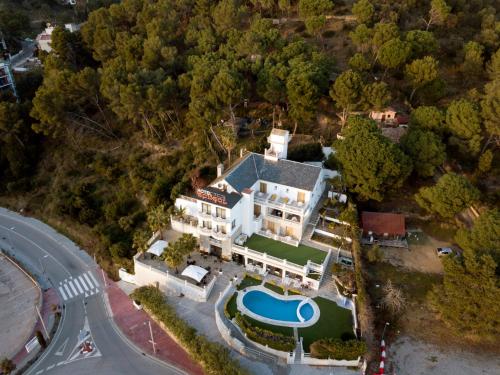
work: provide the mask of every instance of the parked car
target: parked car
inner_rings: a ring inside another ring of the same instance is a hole
[[[343,257],[341,256],[339,259],[339,263],[346,266],[352,267],[353,265],[353,260],[351,258]]]
[[[453,250],[451,248],[447,247],[443,248],[437,248],[437,255],[440,256],[446,256],[452,254],[453,254]]]

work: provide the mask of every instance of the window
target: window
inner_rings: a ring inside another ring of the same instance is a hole
[[[234,229],[236,225],[236,221],[234,220],[233,219],[231,229]]]
[[[202,212],[206,214],[211,214],[211,206],[205,203],[202,203]]]
[[[261,213],[261,206],[256,204],[254,204],[254,215],[255,217],[259,217]]]
[[[216,216],[224,219],[226,218],[226,210],[222,208],[218,207],[216,207]]]
[[[226,226],[224,225],[217,225],[217,232],[224,234],[226,234]]]
[[[212,225],[211,221],[203,221],[203,227],[208,229],[212,229]]]
[[[267,193],[267,185],[266,183],[262,183],[261,181],[260,186],[260,192],[265,193]]]

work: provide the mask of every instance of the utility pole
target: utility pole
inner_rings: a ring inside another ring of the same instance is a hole
[[[150,342],[152,343],[153,349],[154,354],[156,354],[156,345],[155,347],[156,343],[154,341],[152,328],[151,323],[149,320],[148,322],[151,338]]]
[[[45,333],[47,338],[50,339],[50,336],[45,325],[44,321],[38,308],[39,307],[35,305],[35,308],[39,317],[40,320]]]

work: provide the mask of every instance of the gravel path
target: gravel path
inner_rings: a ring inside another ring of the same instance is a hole
[[[423,342],[412,339],[406,336],[401,336],[389,349],[389,357],[393,360],[395,367],[395,374],[400,375],[500,375],[500,358],[494,356],[490,356],[457,350],[444,351],[433,345],[426,344]]]

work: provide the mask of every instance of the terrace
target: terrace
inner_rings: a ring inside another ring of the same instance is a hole
[[[300,244],[297,246],[288,245],[280,241],[273,240],[260,235],[254,234],[249,238],[245,244],[246,247],[261,253],[267,253],[267,254],[281,259],[285,259],[293,263],[304,266],[310,261],[320,265],[322,265],[328,253],[324,251],[315,248]]]

